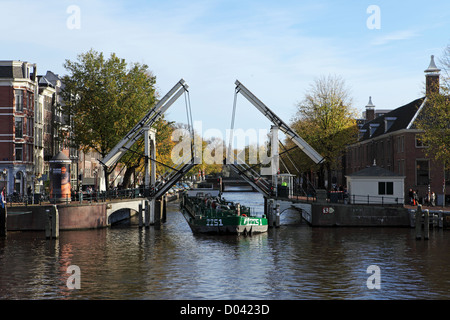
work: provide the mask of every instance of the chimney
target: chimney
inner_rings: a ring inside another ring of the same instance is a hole
[[[372,102],[371,97],[369,97],[369,101],[365,108],[366,108],[366,115],[365,113],[366,122],[372,121],[375,117],[375,107]]]
[[[440,77],[439,73],[441,69],[438,69],[434,61],[434,55],[431,55],[431,59],[430,63],[428,67],[424,72],[427,74],[425,74],[426,80],[426,96],[428,96],[431,94],[435,93],[439,93],[439,77]]]

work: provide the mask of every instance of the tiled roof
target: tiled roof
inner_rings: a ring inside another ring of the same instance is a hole
[[[348,176],[353,177],[399,177],[403,176],[399,174],[377,166],[371,166],[356,172],[348,175]]]
[[[410,102],[410,103],[393,110],[371,121],[364,124],[361,128],[362,135],[360,137],[360,142],[368,139],[374,138],[383,134],[400,130],[407,128],[413,118],[424,101],[425,97],[423,97]],[[386,124],[388,126],[386,129]]]

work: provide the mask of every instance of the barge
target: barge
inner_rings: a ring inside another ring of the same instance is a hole
[[[249,235],[259,233],[267,232],[268,228],[268,223],[267,219],[264,215],[260,217],[253,214],[251,208],[233,202],[227,201],[221,197],[221,193],[217,189],[194,189],[184,192],[180,204],[180,208],[193,233],[226,234],[240,234]]]

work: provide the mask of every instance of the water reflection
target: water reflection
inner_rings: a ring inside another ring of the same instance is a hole
[[[136,220],[107,229],[61,232],[59,240],[46,240],[44,234],[35,232],[9,233],[7,238],[0,240],[0,299],[7,299],[449,299],[450,275],[447,267],[450,261],[448,250],[450,236],[448,230],[433,230],[429,241],[416,241],[413,229],[403,228],[311,228],[302,222],[297,212],[288,210],[282,214],[282,227],[249,237],[194,235],[178,210],[178,203],[169,203],[168,220],[160,229],[139,229]],[[71,265],[78,265],[81,271],[81,290],[71,290],[66,287],[67,269]],[[381,271],[381,290],[369,290],[366,285],[367,269],[371,265],[377,265]],[[228,193],[225,198],[256,206],[260,211],[261,199],[257,193]]]

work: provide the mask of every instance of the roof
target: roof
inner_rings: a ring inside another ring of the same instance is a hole
[[[397,173],[391,171],[377,166],[371,166],[351,174],[347,175],[349,177],[402,177],[404,176]]]
[[[71,162],[70,158],[67,157],[63,152],[59,152],[57,155],[52,158],[49,162],[62,163],[69,163]]]
[[[23,70],[21,67],[17,66],[0,66],[0,78],[24,78],[23,71]]]
[[[408,126],[415,117],[416,113],[422,105],[426,97],[422,97],[411,102],[405,105],[391,111],[370,121],[365,123],[360,129],[362,134],[360,141],[362,141],[373,138],[388,133],[408,128]]]

